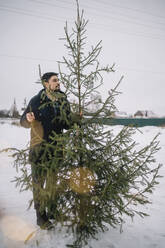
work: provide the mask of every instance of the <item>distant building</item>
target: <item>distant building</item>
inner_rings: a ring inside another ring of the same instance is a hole
[[[14,97],[14,102],[11,107],[9,111],[9,116],[14,118],[18,118],[19,117],[19,113],[17,109],[16,102],[15,98]]]
[[[134,117],[140,117],[140,118],[145,116],[145,111],[138,110],[134,115]]]
[[[134,115],[134,117],[139,118],[154,118],[158,117],[153,111],[149,110],[138,110]]]

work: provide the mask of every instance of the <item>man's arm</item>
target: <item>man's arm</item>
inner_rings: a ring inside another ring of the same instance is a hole
[[[31,126],[31,122],[28,121],[27,118],[26,114],[33,111],[32,108],[32,100],[31,98],[30,102],[29,102],[27,107],[23,113],[20,119],[20,125],[26,128],[30,128]]]

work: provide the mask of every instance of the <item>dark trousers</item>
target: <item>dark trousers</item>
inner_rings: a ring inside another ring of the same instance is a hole
[[[41,206],[42,196],[42,192],[46,183],[46,173],[43,173],[43,169],[41,172],[41,169],[35,164],[31,164],[32,178],[33,195],[34,207],[36,210],[37,211],[41,212],[41,213],[45,211],[44,206],[42,209]]]
[[[31,165],[32,185],[34,207],[36,211],[36,215],[38,216],[40,212],[40,214],[45,214],[47,209],[50,215],[54,212],[56,207],[55,200],[55,191],[53,187],[56,185],[57,178],[57,174],[55,169],[52,169],[49,162],[51,162],[50,156],[46,155],[45,158],[45,164],[43,164],[47,166],[42,166],[43,162],[43,160],[41,164],[42,153],[43,155],[44,149],[44,148],[39,146],[34,149],[30,150],[29,156],[29,160]],[[58,151],[59,164],[63,156],[62,151]],[[53,150],[51,150],[51,154],[53,154]]]

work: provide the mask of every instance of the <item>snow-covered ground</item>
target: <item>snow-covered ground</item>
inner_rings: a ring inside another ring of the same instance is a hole
[[[65,230],[61,230],[58,229],[50,231],[40,230],[36,224],[36,218],[34,209],[27,210],[28,202],[32,196],[31,192],[25,192],[19,193],[19,188],[16,188],[14,183],[10,181],[17,175],[15,168],[13,168],[13,158],[8,156],[10,153],[0,153],[0,248],[20,248],[25,247],[30,248],[34,247],[47,248],[64,248],[66,243],[71,243],[72,239],[71,235],[66,234]],[[165,248],[165,178],[163,177],[159,179],[159,183],[150,198],[153,203],[144,207],[144,211],[151,215],[144,218],[135,215],[133,223],[129,218],[126,217],[126,223],[123,227],[123,232],[121,233],[116,229],[110,228],[108,232],[102,233],[98,236],[99,240],[92,240],[90,243],[91,246],[97,248],[101,247],[106,248]],[[15,125],[11,125],[12,120],[0,119],[0,150],[7,147],[12,147],[23,148],[28,143],[30,135],[30,129],[26,129]],[[134,138],[142,147],[149,143],[155,135],[159,132],[161,133],[158,138],[160,141],[161,151],[160,149],[156,155],[157,163],[162,163],[164,164],[161,168],[159,174],[165,177],[165,132],[165,128],[151,126],[139,128],[143,133],[143,134],[137,131]],[[123,126],[112,126],[108,128],[112,128],[116,134]],[[24,243],[28,236],[28,235],[34,233],[29,240]]]

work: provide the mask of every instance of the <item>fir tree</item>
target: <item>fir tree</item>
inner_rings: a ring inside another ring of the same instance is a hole
[[[106,130],[104,125],[98,120],[100,116],[106,118],[116,110],[115,104],[115,98],[119,93],[117,89],[123,77],[121,79],[114,88],[108,91],[108,96],[104,102],[100,97],[97,111],[92,112],[92,117],[88,107],[95,99],[91,98],[91,94],[98,94],[97,90],[103,83],[103,78],[102,73],[107,73],[114,72],[114,64],[101,67],[98,58],[102,48],[100,40],[88,53],[84,52],[87,39],[86,34],[86,27],[88,22],[84,18],[84,11],[80,13],[78,1],[77,2],[77,19],[71,33],[69,33],[67,22],[64,29],[65,33],[65,46],[68,52],[68,57],[59,62],[59,70],[61,81],[65,89],[65,94],[74,96],[78,101],[71,103],[71,113],[67,115],[62,106],[60,108],[60,115],[56,117],[55,121],[62,121],[67,123],[70,128],[61,134],[52,133],[51,137],[52,143],[44,143],[44,149],[41,155],[41,161],[39,165],[43,174],[46,172],[46,180],[45,187],[40,189],[40,194],[41,208],[46,208],[49,213],[54,215],[54,225],[59,223],[73,233],[75,238],[74,243],[67,246],[70,247],[81,247],[88,242],[89,238],[97,238],[97,232],[107,230],[107,224],[113,227],[120,225],[124,222],[124,214],[133,218],[136,213],[142,217],[149,214],[138,210],[136,206],[150,203],[148,197],[148,193],[152,193],[157,181],[159,169],[162,165],[155,166],[155,160],[154,155],[160,148],[157,139],[158,133],[149,144],[141,149],[137,150],[137,145],[131,136],[136,132],[137,128],[129,126],[124,126],[119,133],[115,136],[111,130]],[[21,176],[15,178],[16,186],[20,185],[20,191],[32,189],[31,172],[28,165],[29,151],[29,147],[20,150],[13,148],[14,151],[13,156],[15,158],[14,165],[22,172]],[[76,112],[79,116],[80,121],[75,123],[72,118]],[[61,95],[57,93],[52,93],[60,100]],[[40,146],[39,149],[35,151],[40,153]],[[29,207],[33,204],[31,200]],[[53,155],[49,152],[53,150]],[[85,118],[87,114],[89,118]],[[38,142],[39,146],[41,141]]]

